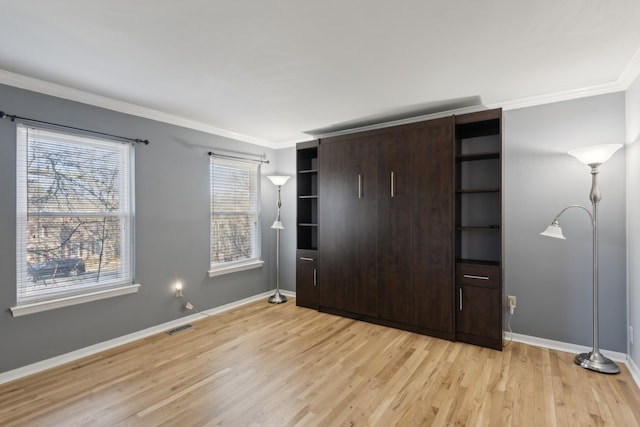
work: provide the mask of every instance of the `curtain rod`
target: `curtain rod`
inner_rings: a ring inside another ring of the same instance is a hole
[[[254,159],[242,157],[226,155],[222,154],[215,153],[210,151],[207,155],[214,157],[218,157],[232,159],[262,163],[267,164],[271,163],[267,160],[259,159]]]
[[[15,115],[8,114],[0,110],[0,119],[9,118],[13,122],[17,119],[31,122],[36,123],[44,124],[60,128],[69,129],[91,134],[96,135],[105,136],[118,139],[124,141],[136,143],[142,143],[147,145],[151,142],[146,139],[131,138],[90,130],[64,125],[54,123],[40,120],[23,117]]]

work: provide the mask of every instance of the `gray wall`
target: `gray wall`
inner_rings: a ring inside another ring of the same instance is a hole
[[[586,213],[573,209],[563,215],[561,224],[567,241],[545,238],[539,235],[565,205],[576,204],[590,206],[589,195],[591,178],[589,168],[567,154],[570,149],[590,145],[625,142],[625,98],[624,93],[615,93],[505,112],[505,207],[505,291],[519,299],[512,326],[516,333],[587,346],[592,346],[592,262],[591,227]],[[600,186],[603,196],[599,210],[600,300],[600,348],[626,353],[626,293],[625,152],[622,148],[600,169]]]
[[[640,326],[640,197],[640,78],[639,76],[626,93],[627,157],[627,204],[628,260],[628,297],[629,325],[633,327],[633,335],[630,334],[629,353],[636,366],[640,366]]]
[[[263,268],[209,278],[209,183],[207,151],[211,149],[267,156],[271,163],[262,167],[263,176],[276,173],[293,172],[294,164],[289,162],[295,150],[291,149],[278,152],[262,147],[179,127],[6,86],[0,85],[0,108],[7,113],[127,136],[147,138],[152,141],[151,145],[138,147],[136,154],[136,279],[142,286],[138,293],[15,318],[7,310],[16,303],[15,240],[15,124],[7,120],[0,120],[0,140],[3,146],[0,161],[0,268],[3,273],[0,285],[0,335],[2,342],[0,349],[0,373],[9,370],[166,322],[193,313],[182,311],[180,302],[174,297],[172,286],[177,279],[183,280],[185,296],[200,310],[206,310],[272,289],[275,285],[275,232],[269,228],[275,217],[276,188],[264,177],[261,182],[262,190]],[[287,289],[295,289],[294,258],[290,256],[295,238],[295,179],[284,187],[285,197],[283,201],[286,247],[281,262],[284,272],[280,285]],[[278,169],[280,159],[286,163],[286,168]]]

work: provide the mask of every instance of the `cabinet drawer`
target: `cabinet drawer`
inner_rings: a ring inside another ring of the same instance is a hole
[[[297,264],[302,265],[306,265],[310,266],[317,267],[317,258],[318,252],[314,250],[297,250],[297,256],[296,260]]]
[[[500,267],[498,266],[477,264],[456,264],[456,283],[460,285],[464,285],[493,288],[500,288]]]

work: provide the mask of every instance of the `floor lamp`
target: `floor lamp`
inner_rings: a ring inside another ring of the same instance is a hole
[[[281,187],[289,180],[290,176],[269,176],[267,177],[277,188],[278,193],[277,200],[277,216],[271,228],[276,230],[276,291],[268,300],[269,303],[278,304],[287,302],[286,296],[282,295],[279,288],[280,278],[280,231],[284,228],[280,219],[281,203]]]
[[[619,367],[611,360],[602,355],[599,350],[598,319],[598,223],[597,208],[601,198],[601,194],[598,185],[597,177],[599,172],[599,166],[609,159],[623,145],[619,144],[607,144],[576,149],[568,152],[583,163],[591,167],[592,183],[590,198],[592,205],[592,211],[581,205],[570,205],[561,210],[547,229],[540,234],[544,236],[565,239],[559,224],[559,218],[565,211],[571,208],[578,208],[586,211],[590,218],[592,226],[593,244],[593,348],[591,352],[578,354],[574,359],[575,363],[584,368],[603,373],[614,374],[621,372]]]

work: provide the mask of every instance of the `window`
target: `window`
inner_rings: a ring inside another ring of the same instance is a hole
[[[259,183],[260,169],[259,164],[219,158],[212,155],[210,167],[211,211],[211,221],[210,276],[256,267],[262,265],[260,258],[260,220]]]
[[[13,316],[136,291],[138,286],[133,284],[133,148],[130,144],[18,125],[17,136],[17,307],[12,308]],[[20,309],[27,307],[39,307],[25,313]],[[86,247],[94,250],[81,250]]]

